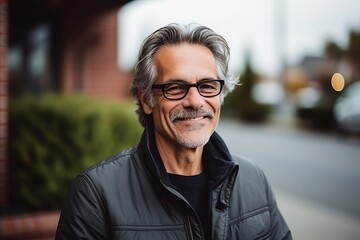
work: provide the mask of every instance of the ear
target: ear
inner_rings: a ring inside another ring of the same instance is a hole
[[[150,104],[146,101],[144,96],[139,92],[138,91],[138,95],[141,103],[141,106],[144,112],[149,115],[152,113],[152,108]]]

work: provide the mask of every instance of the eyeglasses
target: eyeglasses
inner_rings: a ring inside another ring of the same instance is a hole
[[[179,100],[184,98],[188,93],[190,88],[192,87],[196,87],[200,95],[204,97],[213,97],[219,95],[221,92],[224,84],[224,80],[216,80],[210,79],[208,80],[203,80],[198,82],[194,84],[190,84],[186,82],[181,81],[175,82],[170,82],[162,84],[154,84],[152,85],[152,89],[161,89],[163,93],[164,97],[170,100]]]

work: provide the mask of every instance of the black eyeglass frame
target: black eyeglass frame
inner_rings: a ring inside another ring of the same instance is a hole
[[[151,88],[152,89],[158,89],[162,90],[163,95],[166,99],[171,100],[180,100],[186,97],[191,87],[196,87],[199,94],[204,97],[208,98],[218,96],[222,91],[225,82],[224,80],[216,79],[208,79],[206,80],[202,80],[196,83],[192,84],[182,81],[173,81],[162,84],[153,84]],[[199,89],[199,86],[210,82],[218,82],[220,85],[219,91],[215,94],[211,95],[203,95]],[[183,95],[184,96],[172,98],[171,96],[169,99],[169,95],[166,92],[166,87],[173,84],[178,84],[181,86],[186,86],[186,90]]]

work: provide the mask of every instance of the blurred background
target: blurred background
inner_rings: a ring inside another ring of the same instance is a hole
[[[218,129],[232,152],[252,159],[263,168],[273,187],[281,209],[296,239],[360,239],[360,13],[360,1],[356,0],[267,0],[225,0],[221,1],[189,0],[76,0],[0,0],[0,239],[53,239],[60,209],[71,180],[84,169],[138,142],[142,130],[137,121],[134,111],[136,107],[128,94],[138,51],[144,38],[158,28],[172,22],[200,23],[209,27],[226,38],[231,48],[230,71],[240,77],[241,85],[225,99],[222,118]]]

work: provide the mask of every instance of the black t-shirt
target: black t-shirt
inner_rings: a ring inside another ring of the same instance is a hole
[[[188,201],[198,216],[203,228],[205,236],[205,239],[211,239],[208,237],[210,232],[209,225],[209,198],[208,181],[208,177],[205,171],[204,171],[198,175],[191,176],[187,176],[172,174],[168,174],[169,178],[172,183],[178,190]]]

